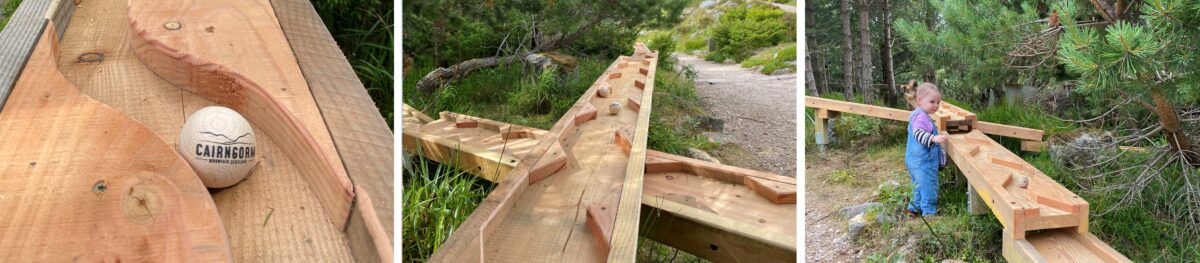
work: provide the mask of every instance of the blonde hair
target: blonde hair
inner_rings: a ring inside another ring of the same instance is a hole
[[[932,94],[936,93],[940,94],[938,87],[931,83],[925,82],[918,85],[916,89],[915,98],[920,99]]]

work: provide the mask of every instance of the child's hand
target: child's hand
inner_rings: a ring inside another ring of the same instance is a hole
[[[940,144],[945,142],[948,137],[946,136],[948,135],[937,135],[932,138],[932,141]]]

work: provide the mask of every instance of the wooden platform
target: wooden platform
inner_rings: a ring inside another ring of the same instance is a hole
[[[713,261],[790,262],[796,258],[795,215],[795,179],[777,175],[714,163],[648,150],[643,187],[641,232],[652,239]],[[496,181],[495,171],[509,171],[547,132],[542,130],[443,111],[440,119],[435,120],[405,105],[402,117],[404,127],[404,150],[439,162],[456,165],[461,169],[489,180]],[[775,204],[767,197],[744,185],[744,181],[751,178],[788,186],[793,198],[788,204]],[[477,123],[477,128],[457,128],[454,124],[464,119],[470,119]],[[527,136],[504,139],[500,131],[527,134]]]
[[[287,114],[292,114],[331,164],[343,183],[326,184],[307,175],[313,170],[295,161],[309,157],[285,154],[288,147],[279,140],[288,135],[262,128],[277,119],[250,117],[258,138],[258,151],[263,160],[246,180],[232,187],[209,192],[228,234],[228,251],[234,261],[374,261],[391,259],[392,177],[392,134],[308,2],[288,0],[246,2],[228,9],[197,10],[195,14],[221,16],[239,14],[256,25],[253,32],[216,23],[205,25],[204,18],[172,19],[154,27],[163,30],[165,23],[180,22],[188,33],[273,35],[250,47],[265,47],[271,52],[254,52],[244,48],[221,50],[238,58],[254,59],[269,55],[272,67],[254,68],[258,72],[276,72],[280,77],[258,77],[248,73],[246,81],[254,83],[287,82],[283,85],[271,85],[267,91],[271,101],[279,102]],[[128,12],[129,1],[98,0],[94,1],[56,3],[50,8],[49,17],[71,23],[56,26],[63,29],[58,52],[57,70],[80,91],[144,126],[164,143],[173,147],[183,122],[190,112],[215,103],[212,94],[187,89],[164,79],[159,67],[149,66],[131,46],[135,33]],[[227,60],[211,59],[215,64],[235,72],[248,72],[249,68]],[[332,189],[349,199],[333,202],[338,197],[322,196],[335,191],[321,189]],[[195,46],[183,52],[214,52]],[[31,0],[22,5],[43,4],[47,2]],[[175,7],[190,6],[180,0]]]

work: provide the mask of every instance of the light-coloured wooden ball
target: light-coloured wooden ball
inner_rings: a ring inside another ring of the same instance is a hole
[[[619,113],[621,109],[621,103],[616,101],[614,101],[610,103],[608,108],[609,110],[610,115],[615,115]]]
[[[611,93],[611,89],[609,85],[605,84],[603,84],[598,90],[598,92],[597,92],[600,97],[608,97]]]
[[[206,187],[211,188],[223,188],[231,186],[243,180],[259,162],[255,149],[255,136],[249,122],[240,114],[229,108],[218,106],[208,106],[193,113],[189,116],[181,130],[177,150],[199,176]]]

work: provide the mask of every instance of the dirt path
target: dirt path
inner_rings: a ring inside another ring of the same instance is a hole
[[[867,145],[875,142],[866,140],[846,149],[829,149],[823,155],[814,150],[806,150],[805,179],[806,184],[805,199],[805,218],[806,260],[813,262],[858,262],[871,253],[864,251],[862,244],[846,239],[848,219],[836,213],[842,208],[876,200],[873,194],[881,183],[891,180],[900,183],[907,183],[906,174],[897,173],[902,170],[903,160],[897,157],[884,155],[870,156],[864,153]],[[834,173],[842,173],[843,182],[835,180]],[[848,171],[850,179],[844,179]]]
[[[724,120],[724,129],[720,132],[708,132],[704,134],[724,145],[714,155],[725,163],[737,166],[768,171],[782,175],[796,177],[796,74],[769,76],[749,70],[735,64],[722,64],[706,61],[701,58],[682,54],[675,54],[680,64],[692,65],[697,74],[695,82],[698,95],[703,99],[703,108],[715,118]]]

